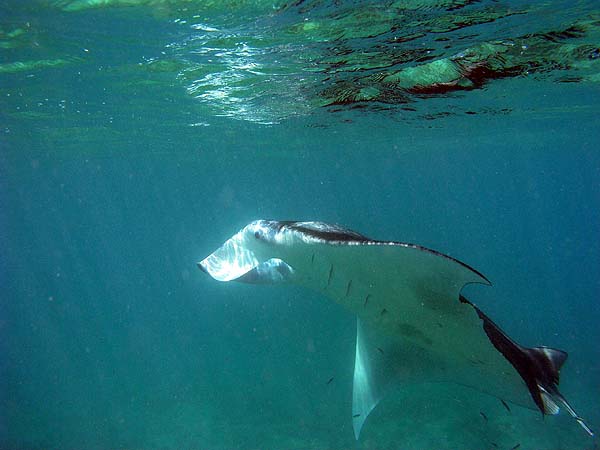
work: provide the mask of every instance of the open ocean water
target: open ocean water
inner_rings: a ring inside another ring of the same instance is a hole
[[[418,243],[459,258],[488,276],[494,286],[469,285],[464,291],[512,337],[526,346],[548,345],[570,352],[561,374],[561,391],[593,430],[600,428],[600,12],[595,0],[530,2],[449,0],[366,1],[188,0],[3,0],[0,9],[0,449],[597,449],[599,440],[588,437],[565,411],[554,417],[514,406],[510,413],[494,398],[453,384],[404,386],[391,392],[369,417],[357,442],[352,431],[351,398],[355,337],[355,316],[320,295],[290,286],[260,286],[218,283],[199,271],[195,264],[254,219],[317,220],[340,224],[374,238]]]

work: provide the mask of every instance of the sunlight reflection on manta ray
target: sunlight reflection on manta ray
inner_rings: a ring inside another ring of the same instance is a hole
[[[348,308],[357,315],[357,334],[353,389],[352,416],[355,436],[357,440],[365,420],[381,399],[391,382],[428,381],[452,382],[474,388],[499,398],[506,407],[506,401],[532,409],[538,408],[543,414],[558,414],[561,404],[588,434],[594,436],[593,432],[577,414],[558,390],[559,372],[567,357],[563,351],[546,347],[524,348],[512,340],[476,306],[459,293],[469,283],[490,284],[486,277],[469,266],[451,257],[417,245],[397,242],[372,240],[350,230],[320,222],[298,222],[258,220],[249,224],[197,265],[216,280],[252,283],[271,283],[290,282],[319,291]]]

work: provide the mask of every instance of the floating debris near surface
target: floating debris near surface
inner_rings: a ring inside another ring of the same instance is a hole
[[[393,110],[400,120],[422,119],[437,120],[455,114],[508,114],[507,108],[483,109],[466,99],[457,102],[453,93],[480,90],[499,80],[527,78],[542,82],[600,83],[599,11],[585,11],[569,16],[569,21],[546,24],[541,18],[552,13],[549,6],[510,4],[488,1],[475,2],[462,0],[428,1],[335,2],[334,7],[320,0],[293,1],[277,0],[234,1],[187,0],[57,0],[52,3],[56,8],[75,14],[81,10],[129,6],[145,7],[173,17],[172,24],[188,32],[181,40],[168,43],[162,55],[139,64],[142,70],[170,73],[184,86],[189,95],[224,116],[271,124],[293,116],[308,115],[320,109],[333,113],[350,109]],[[455,101],[456,109],[447,105],[434,112],[424,102],[441,97]],[[0,40],[5,47],[17,45],[22,36],[6,33]],[[21,70],[19,65],[7,65],[4,70]],[[236,12],[235,16],[223,13],[226,8]]]

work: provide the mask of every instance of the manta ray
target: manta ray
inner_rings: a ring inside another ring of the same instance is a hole
[[[464,286],[471,283],[491,284],[485,276],[470,266],[452,257],[422,246],[403,242],[373,240],[351,230],[321,222],[258,220],[250,223],[197,265],[215,280],[262,284],[293,283],[318,291],[353,312],[358,319],[353,382],[352,418],[355,437],[358,441],[363,424],[391,384],[407,382],[450,382],[474,388],[499,398],[508,410],[508,403],[539,410],[543,415],[558,413],[562,405],[590,436],[595,435],[558,390],[559,372],[568,355],[564,351],[547,347],[525,347],[515,342],[478,307],[461,293]]]

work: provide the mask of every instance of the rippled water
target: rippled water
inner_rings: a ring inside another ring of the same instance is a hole
[[[562,372],[561,391],[593,428],[599,429],[599,350],[600,184],[599,121],[600,15],[595,2],[424,1],[255,1],[99,0],[9,1],[0,4],[0,304],[0,448],[487,448],[588,449],[597,446],[567,414],[544,418],[528,409],[508,411],[496,400],[453,386],[409,386],[392,393],[368,419],[359,442],[354,440],[350,419],[355,322],[350,314],[316,294],[293,288],[222,285],[208,279],[194,265],[241,227],[256,218],[320,220],[344,225],[375,238],[420,243],[464,260],[493,280],[492,288],[470,286],[467,294],[515,339],[529,346],[544,344],[568,350],[570,356]]]

